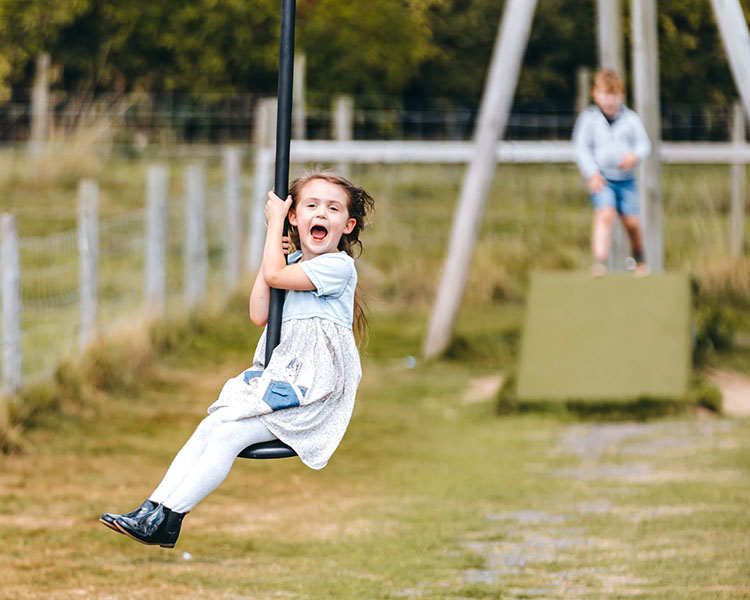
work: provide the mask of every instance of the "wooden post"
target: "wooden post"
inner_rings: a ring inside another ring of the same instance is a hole
[[[253,141],[256,148],[275,148],[275,129],[277,106],[276,98],[262,98],[257,102],[255,110],[254,120]]]
[[[730,213],[730,253],[733,258],[738,258],[742,255],[744,247],[745,190],[746,186],[745,172],[746,168],[744,161],[735,158],[731,168],[732,187]],[[736,102],[733,107],[732,130],[732,141],[738,149],[745,145],[746,139],[746,125],[741,102]]]
[[[711,0],[711,2],[725,50],[728,56],[730,68],[744,106],[746,117],[750,120],[750,34],[739,0]]]
[[[148,167],[146,175],[146,199],[147,203],[145,275],[145,288],[144,299],[147,312],[154,317],[159,317],[163,315],[166,307],[166,265],[167,243],[167,200],[169,180],[169,172],[166,166],[158,165],[153,165]]]
[[[351,141],[353,137],[353,97],[346,95],[341,95],[334,98],[333,109],[332,136],[335,141]],[[337,165],[337,171],[345,177],[349,177],[350,166],[348,162],[339,162]]]
[[[12,394],[20,389],[22,382],[22,304],[20,284],[20,271],[19,244],[16,220],[15,216],[9,213],[3,213],[0,217],[0,268],[2,291],[2,394]],[[0,418],[4,418],[5,414],[4,402],[0,409]]]
[[[78,194],[78,244],[80,267],[80,321],[79,344],[83,348],[93,341],[97,337],[98,293],[99,278],[98,269],[99,257],[98,204],[98,183],[92,179],[84,179],[79,183]]]
[[[306,81],[305,76],[306,62],[306,58],[304,54],[296,54],[294,60],[293,97],[292,122],[294,139],[306,139],[306,112],[305,91]]]
[[[591,72],[589,68],[582,66],[577,69],[576,84],[576,113],[579,114],[585,110],[590,105],[591,89]]]
[[[620,0],[597,0],[597,31],[599,66],[603,68],[612,69],[624,76],[622,14]],[[623,271],[626,267],[626,261],[630,251],[629,242],[623,226],[619,219],[616,219],[613,226],[610,250],[608,254],[607,267],[609,271]]]
[[[528,39],[537,0],[508,0],[505,4],[504,12],[496,40],[486,82],[475,132],[473,156],[464,179],[460,197],[455,213],[451,236],[436,300],[431,317],[423,351],[425,357],[433,357],[444,351],[450,343],[458,311],[467,281],[472,257],[496,163],[496,148],[498,140],[504,135],[522,60]]]
[[[248,243],[248,273],[256,274],[261,262],[265,240],[265,217],[264,210],[268,191],[273,188],[274,165],[274,151],[270,148],[257,150],[255,158],[253,196],[250,220],[250,231]]]
[[[41,53],[36,60],[35,73],[32,92],[31,107],[31,121],[29,147],[29,157],[33,160],[38,159],[43,149],[48,136],[49,120],[49,79],[50,57],[49,53]]]
[[[750,35],[741,5],[738,0],[710,0],[735,83],[737,87],[746,116],[750,120]],[[732,167],[732,199],[730,225],[730,252],[733,257],[740,256],[743,250],[745,166],[734,163]],[[735,109],[733,122],[733,141],[744,144],[745,136],[744,126],[740,111]]]
[[[256,108],[255,119],[255,133],[254,140],[256,148],[254,163],[254,179],[252,203],[249,217],[247,253],[247,270],[252,276],[256,273],[261,261],[265,239],[265,222],[264,209],[268,192],[273,186],[275,131],[277,104],[275,97],[261,100]]]
[[[653,272],[662,272],[664,267],[663,210],[661,188],[661,165],[660,156],[661,136],[659,88],[658,52],[656,9],[655,0],[631,0],[635,108],[642,120],[652,144],[651,154],[638,166],[642,221],[644,233],[645,257]]]
[[[198,163],[187,166],[185,173],[185,207],[184,272],[184,297],[186,306],[188,310],[192,309],[203,300],[206,290],[208,267],[208,260],[205,218],[205,170],[204,165]]]
[[[227,293],[232,293],[237,287],[239,282],[241,265],[241,239],[242,235],[241,227],[240,192],[241,152],[237,147],[228,147],[223,149],[224,186],[226,225],[226,234],[223,238],[225,262],[224,264],[226,289]]]
[[[613,69],[624,76],[623,43],[622,20],[622,12],[620,0],[597,0],[597,19],[598,23],[597,32],[599,65],[603,68]]]

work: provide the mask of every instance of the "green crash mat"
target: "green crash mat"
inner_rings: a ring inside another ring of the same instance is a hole
[[[625,274],[594,278],[584,273],[532,273],[522,344],[517,392],[520,400],[634,400],[642,397],[683,398],[687,390],[691,364],[691,309],[690,286],[687,275],[679,273],[653,275],[640,279]]]

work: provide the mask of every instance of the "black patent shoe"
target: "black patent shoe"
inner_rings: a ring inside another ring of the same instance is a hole
[[[177,513],[160,504],[152,510],[136,518],[123,516],[115,518],[115,526],[124,534],[141,543],[149,545],[158,545],[165,548],[173,548],[180,534],[181,523],[186,513]]]
[[[133,511],[122,515],[111,513],[103,513],[99,519],[102,524],[118,533],[122,533],[115,525],[115,519],[121,516],[132,518],[138,517],[154,509],[157,505],[147,498],[142,504],[142,505]]]

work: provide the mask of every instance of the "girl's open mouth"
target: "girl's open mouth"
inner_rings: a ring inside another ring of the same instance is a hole
[[[318,225],[312,227],[310,232],[312,238],[316,241],[322,241],[328,235],[328,231],[325,227]]]

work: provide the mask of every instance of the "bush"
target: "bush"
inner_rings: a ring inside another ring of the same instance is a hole
[[[688,399],[690,403],[707,409],[717,413],[721,413],[723,400],[721,392],[718,387],[703,376],[697,374],[693,376],[688,394]]]
[[[149,344],[143,339],[128,336],[105,340],[98,340],[86,350],[81,363],[82,377],[85,382],[95,390],[111,393],[116,392],[132,392],[152,376],[152,350]]]
[[[715,353],[726,352],[732,348],[733,342],[737,327],[737,323],[726,306],[714,300],[697,304],[695,312],[695,340],[693,354],[694,365],[699,366],[706,364]]]

